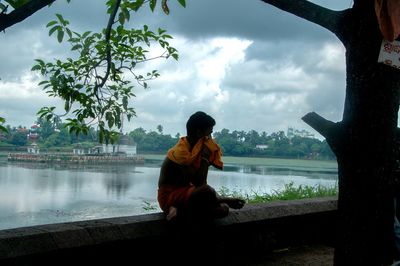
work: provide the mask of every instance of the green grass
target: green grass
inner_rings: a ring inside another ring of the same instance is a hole
[[[282,190],[276,190],[269,194],[267,193],[261,193],[254,191],[250,193],[243,193],[242,191],[232,190],[227,189],[229,188],[223,187],[218,190],[218,194],[222,197],[231,197],[240,198],[245,200],[247,204],[265,203],[274,201],[283,200],[291,200],[304,199],[326,197],[333,197],[338,195],[338,188],[337,184],[331,187],[327,187],[319,185],[315,186],[310,186],[302,185],[295,187],[293,182],[289,182]],[[144,200],[142,208],[145,211],[154,211],[158,209],[157,204],[152,204]]]
[[[338,192],[338,187],[337,185],[330,187],[320,186],[322,185],[313,186],[301,185],[297,187],[294,186],[293,182],[289,182],[282,190],[275,190],[271,193],[262,193],[254,191],[249,194],[241,191],[230,190],[223,186],[218,192],[220,196],[227,197],[236,197],[244,199],[248,203],[262,203],[274,201],[279,200],[290,200],[312,198],[337,196]]]

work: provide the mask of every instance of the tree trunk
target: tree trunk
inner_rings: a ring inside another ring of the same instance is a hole
[[[393,184],[392,175],[395,165],[395,138],[397,126],[399,101],[400,73],[397,69],[377,63],[382,37],[377,24],[372,1],[368,1],[362,9],[354,7],[347,17],[348,30],[345,35],[344,42],[346,49],[347,82],[345,108],[342,122],[333,145],[336,145],[339,175],[339,195],[338,208],[339,212],[338,239],[337,246],[335,250],[335,265],[391,265],[393,254]]]
[[[338,123],[328,121],[314,113],[308,114],[302,119],[324,136],[337,156],[339,181],[337,243],[335,249],[335,265],[388,265],[392,263],[394,247],[394,199],[393,178],[396,167],[396,154],[399,148],[396,138],[399,104],[400,70],[376,62],[377,61],[382,40],[374,9],[375,0],[354,0],[353,8],[343,11],[328,10],[304,0],[261,0],[317,24],[333,32],[342,42],[346,49],[346,75],[347,81],[345,107],[342,121]]]
[[[361,6],[356,5],[346,13],[341,24],[347,27],[339,36],[346,48],[346,71],[347,81],[345,107],[342,121],[336,124],[326,120],[314,113],[310,113],[303,117],[304,121],[314,128],[325,137],[337,156],[339,179],[339,192],[338,209],[339,215],[337,231],[337,244],[335,248],[335,265],[390,265],[393,259],[394,243],[394,188],[394,173],[398,167],[396,163],[400,141],[397,126],[399,106],[400,70],[381,64],[377,63],[382,37],[377,24],[372,1],[365,1]]]

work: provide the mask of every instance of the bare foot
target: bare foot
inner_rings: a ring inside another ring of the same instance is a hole
[[[241,209],[245,205],[245,201],[243,199],[235,198],[224,198],[220,200],[222,201],[220,202],[226,203],[230,208],[235,209]]]
[[[173,206],[172,205],[169,209],[169,212],[167,216],[166,215],[166,220],[169,221],[170,221],[176,217],[177,215],[177,208]]]
[[[229,208],[228,204],[224,203],[220,203],[220,206],[216,208],[215,207],[214,213],[214,217],[217,218],[221,218],[226,217],[229,213]]]

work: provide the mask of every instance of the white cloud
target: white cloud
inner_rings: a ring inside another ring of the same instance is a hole
[[[6,118],[6,124],[10,124],[14,126],[22,125],[25,126],[29,126],[34,123],[37,117],[36,114],[41,107],[48,106],[55,106],[60,105],[60,101],[54,98],[49,98],[45,92],[39,87],[37,85],[39,81],[38,77],[33,72],[25,72],[20,78],[12,81],[0,81],[0,116]]]
[[[316,66],[322,70],[336,72],[344,73],[345,69],[345,48],[339,43],[325,43],[321,49],[318,53],[318,54],[321,59],[321,61]]]
[[[219,112],[221,104],[229,104],[230,100],[230,92],[222,87],[222,83],[227,73],[235,66],[243,63],[245,59],[245,52],[251,43],[250,41],[236,38],[218,38],[204,39],[194,43],[187,39],[180,37],[175,40],[175,46],[180,52],[180,59],[176,64],[172,62],[161,68],[161,77],[157,80],[151,83],[151,90],[138,90],[137,95],[133,103],[136,107],[138,112],[138,116],[135,120],[140,124],[148,124],[155,123],[157,119],[161,123],[178,123],[179,120],[184,126],[185,121],[191,112],[201,109],[215,114]],[[164,129],[167,133],[170,125],[164,125]],[[184,134],[184,127],[180,126],[180,133]],[[148,106],[157,106],[157,108],[152,108]],[[150,115],[150,112],[157,115]],[[173,133],[178,131],[171,130]]]

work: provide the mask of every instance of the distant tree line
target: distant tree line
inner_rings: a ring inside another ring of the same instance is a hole
[[[68,128],[60,121],[54,123],[40,118],[36,122],[34,126],[28,128],[24,126],[12,127],[9,125],[5,126],[7,132],[0,132],[0,147],[7,147],[10,149],[29,145],[34,142],[38,144],[40,148],[48,149],[60,147],[70,147],[77,143],[89,143],[98,144],[97,131],[91,128],[87,135],[81,134],[70,133]]]
[[[219,132],[214,132],[213,137],[220,146],[225,156],[242,156],[265,157],[288,158],[328,159],[336,159],[334,155],[326,141],[322,141],[316,138],[305,137],[299,136],[287,137],[283,131],[276,132],[269,135],[265,132],[259,133],[253,130],[247,132],[243,131],[233,131],[231,132],[227,129],[223,129]],[[137,144],[138,153],[164,153],[176,143],[180,137],[179,133],[173,136],[163,134],[163,128],[160,124],[155,131],[148,132],[140,127],[130,132],[129,135]]]
[[[214,132],[213,136],[217,143],[220,145],[225,156],[242,156],[286,158],[329,159],[336,159],[326,141],[322,141],[315,138],[293,135],[289,138],[283,131],[275,132],[269,135],[265,132],[260,133],[254,130],[247,131],[231,131],[227,129],[223,129],[219,132]],[[0,146],[5,146],[11,148],[25,146],[30,144],[34,141],[38,144],[41,149],[72,148],[73,144],[98,145],[97,132],[92,128],[87,135],[81,134],[71,134],[65,126],[61,122],[57,123],[52,123],[42,119],[38,119],[37,123],[40,127],[28,128],[20,126],[16,127],[6,126],[8,133],[3,133],[0,137]],[[137,150],[139,154],[150,153],[165,154],[171,147],[175,145],[180,137],[179,133],[174,136],[163,133],[163,127],[159,124],[156,131],[151,130],[147,131],[140,127],[126,134],[137,144]]]
[[[265,132],[259,133],[257,131],[253,130],[247,132],[243,131],[233,131],[231,132],[227,129],[223,129],[219,132],[215,132],[214,137],[216,141],[222,148],[224,155],[233,156],[245,156],[266,157],[289,158],[329,159],[335,159],[334,155],[326,141],[322,141],[318,139],[314,138],[298,136],[287,137],[283,131],[275,132],[269,135]]]

